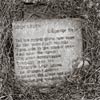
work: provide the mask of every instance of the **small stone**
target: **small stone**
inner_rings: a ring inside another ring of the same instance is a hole
[[[86,61],[80,61],[79,66],[78,64],[78,68],[80,68],[84,65],[85,66],[89,66],[89,62],[85,60]]]
[[[81,68],[83,66],[89,66],[89,62],[90,60],[91,59],[87,58],[84,60],[82,58],[78,59],[78,60],[73,62],[73,68]]]

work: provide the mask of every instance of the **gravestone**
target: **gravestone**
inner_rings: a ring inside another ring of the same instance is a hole
[[[78,19],[73,19],[68,18],[64,19],[38,19],[26,22],[24,21],[13,22],[13,34],[14,48],[14,52],[15,70],[16,76],[19,78],[17,79],[27,82],[27,84],[31,84],[39,86],[45,86],[52,85],[55,83],[62,81],[68,72],[72,71],[73,70],[72,66],[73,62],[82,56],[82,42],[81,25],[81,21]]]

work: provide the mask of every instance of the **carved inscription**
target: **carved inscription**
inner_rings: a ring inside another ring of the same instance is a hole
[[[72,70],[72,61],[76,59],[82,55],[82,39],[80,26],[80,22],[76,20],[72,19],[40,19],[38,20],[34,20],[31,22],[17,22],[13,23],[13,28],[14,48],[14,52],[15,64],[15,68],[16,76],[21,80],[23,80],[31,83],[37,85],[37,84],[44,85],[52,84],[55,82],[60,80],[65,77],[67,72]]]

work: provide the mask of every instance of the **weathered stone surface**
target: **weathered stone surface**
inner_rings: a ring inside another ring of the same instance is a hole
[[[46,86],[59,82],[66,76],[67,72],[71,71],[72,69],[72,63],[80,57],[81,57],[82,53],[82,39],[81,30],[80,25],[81,27],[81,23],[80,21],[76,19],[71,19],[67,18],[65,19],[39,19],[31,21],[25,22],[22,21],[13,23],[13,32],[14,46],[14,50],[15,68],[16,76],[21,80],[25,81],[31,84],[38,85]]]

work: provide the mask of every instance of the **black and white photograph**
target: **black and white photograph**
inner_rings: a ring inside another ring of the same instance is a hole
[[[100,100],[100,0],[0,0],[0,100]]]

